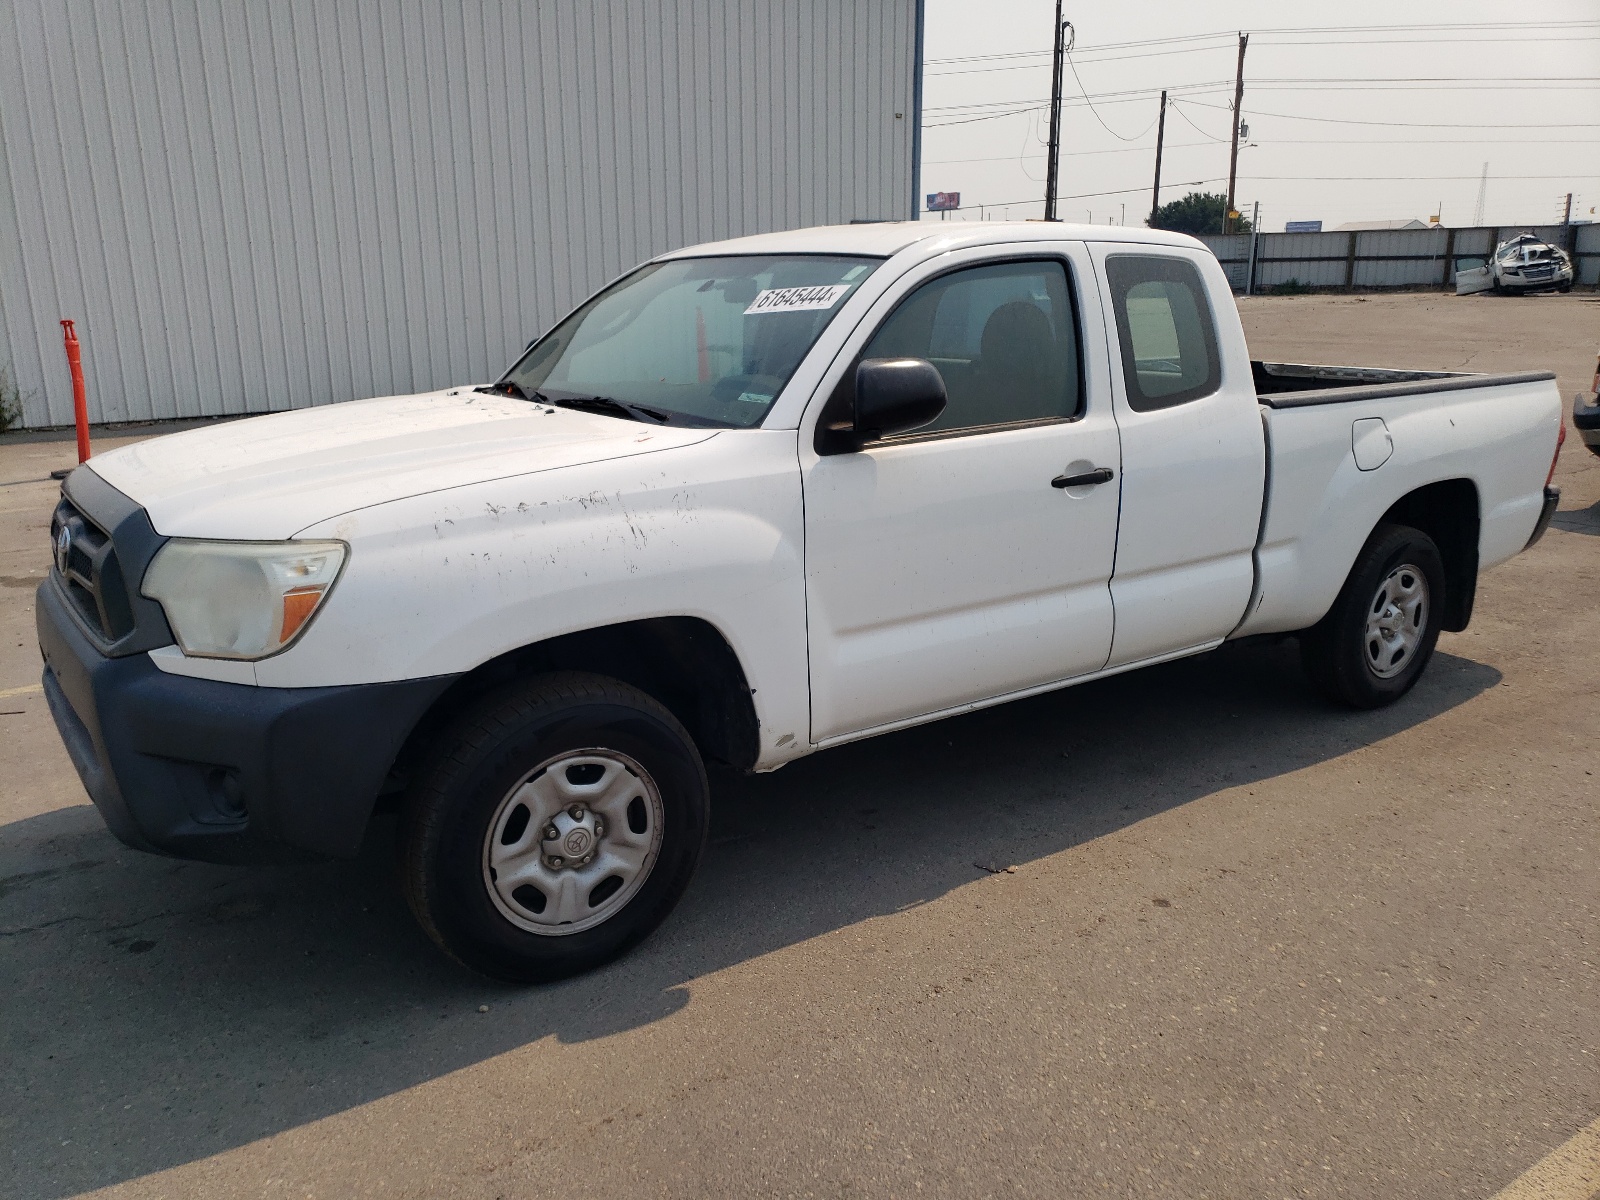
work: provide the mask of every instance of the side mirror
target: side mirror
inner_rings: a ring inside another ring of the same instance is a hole
[[[914,358],[865,359],[856,367],[853,433],[857,444],[914,430],[937,419],[947,407],[947,395],[943,378],[929,361]]]

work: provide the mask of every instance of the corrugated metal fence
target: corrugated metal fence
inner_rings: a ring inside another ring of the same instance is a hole
[[[1577,282],[1593,286],[1600,282],[1600,226],[1596,225],[1553,225],[1307,233],[1261,233],[1256,244],[1254,287],[1258,290],[1291,283],[1319,287],[1453,287],[1455,262],[1463,258],[1485,259],[1500,241],[1527,231],[1574,254]],[[1219,259],[1236,290],[1245,290],[1250,268],[1251,234],[1210,235],[1202,238]]]
[[[492,378],[532,336],[601,283],[643,258],[685,244],[751,232],[863,218],[903,218],[910,213],[917,0],[538,0],[272,0],[0,0],[0,358],[26,393],[26,426],[69,424],[73,412],[57,317],[77,318],[95,422],[266,411]]]

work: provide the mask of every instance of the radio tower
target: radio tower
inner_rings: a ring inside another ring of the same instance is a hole
[[[1483,222],[1486,198],[1487,180],[1489,163],[1485,161],[1483,165],[1473,223],[1474,227],[1481,226]]]

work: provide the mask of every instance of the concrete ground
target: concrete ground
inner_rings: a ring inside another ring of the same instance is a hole
[[[480,980],[441,958],[413,925],[391,881],[392,828],[380,821],[356,862],[294,869],[228,869],[147,857],[114,843],[85,799],[37,693],[31,590],[48,566],[49,468],[69,460],[69,441],[0,442],[0,1147],[5,1197],[60,1197],[102,1188],[117,1196],[818,1196],[1492,1197],[1600,1114],[1600,874],[1595,711],[1600,668],[1600,461],[1569,440],[1556,525],[1538,547],[1484,578],[1471,630],[1444,637],[1429,673],[1406,701],[1374,714],[1331,709],[1307,690],[1291,645],[1240,647],[818,755],[766,778],[718,781],[714,842],[686,901],[645,947],[612,967],[556,987],[517,991]],[[1600,300],[1577,296],[1511,300],[1416,295],[1242,300],[1254,352],[1267,358],[1486,370],[1554,367],[1567,397],[1588,383],[1600,337]],[[1577,1198],[1582,1146],[1553,1169]]]

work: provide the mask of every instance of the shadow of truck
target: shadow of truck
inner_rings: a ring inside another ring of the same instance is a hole
[[[179,1165],[354,1107],[551,1035],[571,1043],[643,1026],[683,1008],[692,979],[876,916],[929,902],[983,875],[975,863],[1028,864],[1218,791],[1300,770],[1416,726],[1497,684],[1498,671],[1442,652],[1411,695],[1390,709],[1361,713],[1332,709],[1310,693],[1291,643],[1240,646],[821,753],[770,776],[717,779],[711,847],[685,902],[652,940],[617,964],[556,986],[518,991],[474,977],[438,954],[414,925],[392,881],[393,821],[379,820],[357,860],[295,868],[225,868],[145,856],[116,844],[87,804],[0,828],[0,986],[7,1085],[3,1134],[14,1196],[63,1196]],[[493,1001],[493,1019],[477,1016],[482,1002]]]

